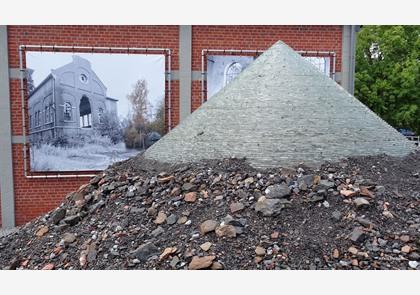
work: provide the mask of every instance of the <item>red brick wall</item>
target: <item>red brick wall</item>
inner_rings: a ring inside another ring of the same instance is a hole
[[[179,26],[173,26],[8,26],[9,68],[19,68],[18,45],[64,45],[87,46],[123,47],[139,47],[170,48],[172,52],[172,70],[178,70],[178,46]],[[15,207],[16,224],[20,225],[50,210],[59,204],[67,193],[74,190],[87,181],[87,178],[33,179],[24,178],[22,144],[13,144]],[[22,135],[21,101],[19,87],[19,80],[10,80],[11,101],[12,135]],[[172,125],[175,126],[179,120],[179,114],[178,81],[172,84]]]
[[[179,26],[8,26],[9,68],[19,68],[18,45],[59,45],[121,47],[147,47],[170,48],[172,52],[172,70],[178,70]],[[192,70],[201,71],[201,49],[265,49],[280,39],[297,50],[325,50],[337,52],[337,59],[336,70],[340,72],[341,64],[341,42],[342,26],[193,26],[192,33]],[[20,225],[50,210],[59,204],[67,193],[74,190],[87,181],[87,178],[33,179],[26,179],[23,174],[23,153],[21,144],[13,144],[13,153],[15,196],[15,209],[16,223]],[[22,135],[21,99],[19,89],[19,80],[11,80],[10,85],[11,99],[12,135]],[[172,81],[172,113],[171,118],[173,127],[179,123],[179,81]],[[192,110],[196,109],[201,103],[200,81],[192,81]],[[166,96],[166,107],[169,101]]]

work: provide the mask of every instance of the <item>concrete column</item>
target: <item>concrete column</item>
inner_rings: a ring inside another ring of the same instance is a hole
[[[341,84],[349,93],[354,94],[354,85],[355,63],[356,37],[356,33],[358,26],[350,25],[343,26],[342,43],[342,53]]]
[[[181,123],[191,112],[191,95],[192,67],[192,26],[188,25],[181,25],[179,29],[179,73],[180,103],[179,112],[180,110],[179,118]]]
[[[12,154],[11,116],[10,102],[9,75],[8,53],[7,34],[7,26],[1,24],[0,29],[0,188],[1,204],[2,226],[5,228],[15,227],[14,193],[13,169]]]

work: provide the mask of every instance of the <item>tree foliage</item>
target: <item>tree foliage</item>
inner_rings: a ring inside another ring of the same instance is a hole
[[[419,134],[420,128],[420,26],[363,26],[358,35],[356,53],[355,96],[391,125],[397,128],[408,128]]]

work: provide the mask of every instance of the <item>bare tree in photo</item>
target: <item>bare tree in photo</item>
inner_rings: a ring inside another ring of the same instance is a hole
[[[146,136],[147,132],[148,118],[148,113],[151,107],[148,101],[148,93],[149,93],[146,80],[140,79],[133,85],[133,89],[131,93],[127,95],[127,97],[131,104],[133,109],[133,114],[129,126],[125,129],[124,134],[124,140],[127,148],[144,148],[144,140]]]

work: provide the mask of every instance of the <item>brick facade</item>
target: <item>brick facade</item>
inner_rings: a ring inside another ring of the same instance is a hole
[[[18,45],[56,45],[85,46],[169,48],[172,52],[172,71],[179,71],[179,26],[8,26],[8,46],[9,68],[19,68]],[[336,51],[337,55],[336,68],[337,73],[341,70],[342,38],[342,26],[192,26],[192,71],[201,71],[201,49],[266,49],[278,40],[282,40],[296,50]],[[15,220],[17,225],[22,224],[57,206],[63,199],[65,195],[87,181],[86,178],[30,179],[24,178],[22,144],[13,143],[13,166],[15,202]],[[21,101],[19,79],[10,79],[10,87],[12,132],[14,136],[22,135]],[[172,126],[176,126],[179,122],[180,99],[179,94],[179,81],[172,81],[171,118]],[[193,79],[191,87],[192,111],[201,105],[201,82]],[[168,101],[166,96],[166,107]]]

